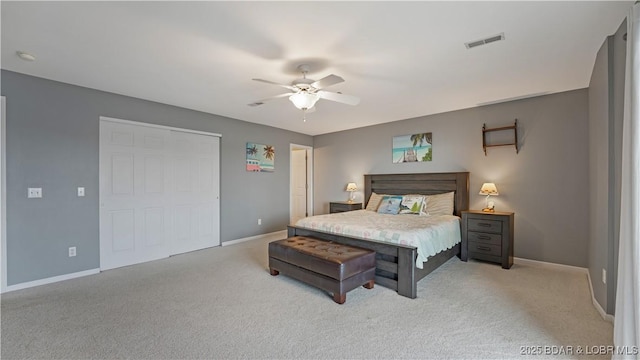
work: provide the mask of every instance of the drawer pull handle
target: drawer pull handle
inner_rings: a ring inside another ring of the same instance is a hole
[[[491,237],[486,235],[477,235],[477,238],[481,240],[491,240]]]
[[[487,227],[491,227],[491,224],[487,223],[478,223],[478,226]]]
[[[486,246],[477,246],[477,249],[485,251],[491,251],[491,248]]]

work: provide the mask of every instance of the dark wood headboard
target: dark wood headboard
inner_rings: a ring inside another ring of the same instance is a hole
[[[413,194],[430,195],[454,191],[454,214],[460,216],[462,210],[468,210],[469,204],[469,172],[454,172],[450,173],[418,173],[396,174],[372,174],[364,175],[365,183],[365,201],[365,207],[372,193],[396,195]]]

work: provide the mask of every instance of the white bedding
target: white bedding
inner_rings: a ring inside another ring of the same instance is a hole
[[[417,247],[416,267],[422,269],[428,257],[451,248],[461,241],[459,217],[451,215],[431,216],[382,214],[365,210],[358,210],[345,212],[307,217],[298,221],[294,226],[354,237],[412,246]]]

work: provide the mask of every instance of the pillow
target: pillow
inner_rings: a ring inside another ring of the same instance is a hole
[[[454,209],[454,192],[442,193],[444,194],[431,195],[427,196],[427,211],[428,215],[434,216],[441,215],[453,215]]]
[[[402,196],[383,196],[380,204],[377,210],[378,213],[387,214],[398,214],[402,200]]]
[[[384,195],[377,194],[373,191],[368,202],[365,209],[368,210],[376,212]]]
[[[423,203],[422,201],[422,206],[420,210],[419,215],[428,216],[429,214],[427,210],[428,196],[426,196],[422,194],[408,194],[403,196],[419,196],[424,198]]]
[[[424,216],[429,216],[428,210],[427,209],[429,200],[427,196],[425,196],[422,207],[421,207],[419,215]]]
[[[424,200],[424,196],[416,195],[404,195],[401,202],[399,214],[420,214],[422,211]]]

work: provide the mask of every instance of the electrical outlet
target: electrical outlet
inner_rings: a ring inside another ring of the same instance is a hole
[[[602,271],[602,281],[605,285],[606,283],[606,269],[603,268]]]
[[[262,219],[259,218],[257,221],[257,224],[260,225],[262,224]]]
[[[42,198],[42,188],[28,188],[28,198]]]
[[[68,252],[68,256],[71,257],[75,257],[76,255],[76,247],[69,247]]]

